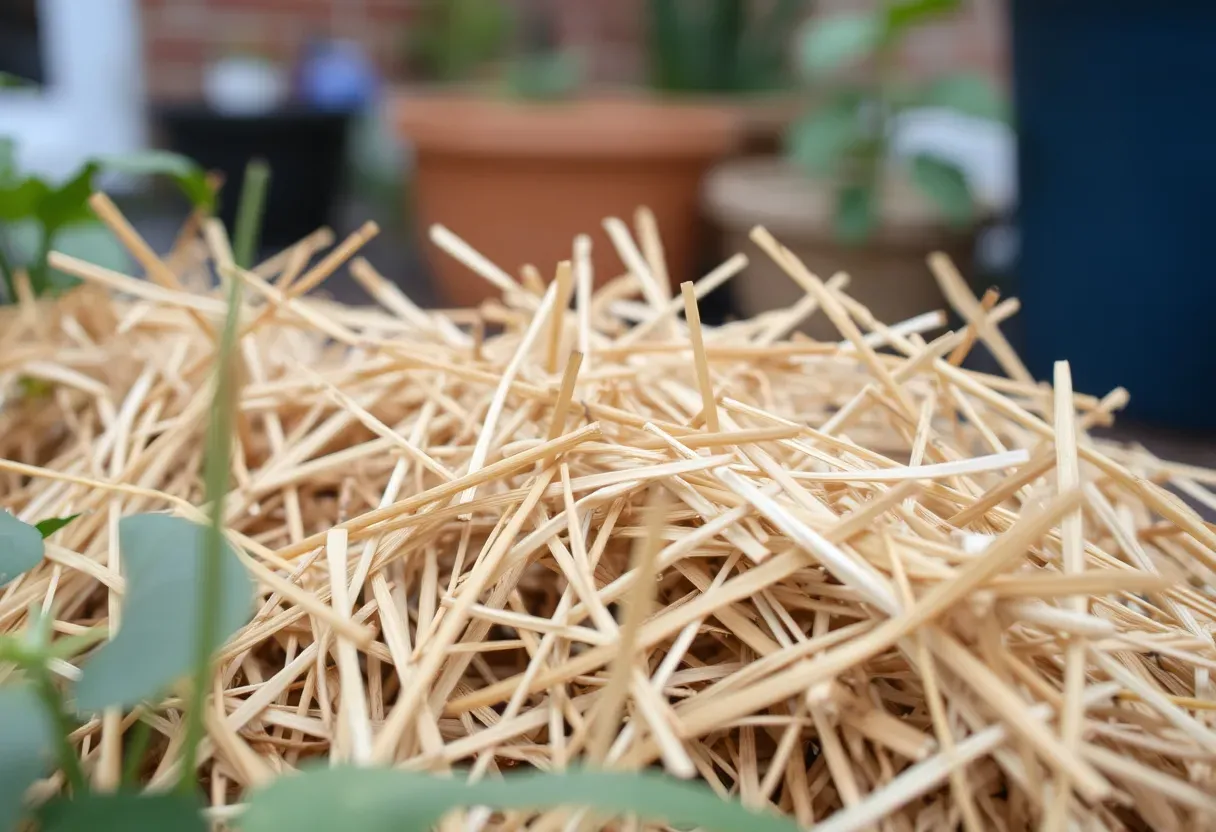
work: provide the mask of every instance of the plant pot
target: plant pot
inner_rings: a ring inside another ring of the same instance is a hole
[[[224,175],[218,214],[228,228],[233,228],[246,165],[253,158],[265,159],[272,171],[260,240],[264,246],[279,247],[289,245],[329,222],[340,184],[350,116],[343,114],[288,107],[265,114],[236,115],[222,114],[204,106],[172,106],[159,109],[157,117],[170,148],[195,160],[206,169],[221,171]]]
[[[727,254],[742,251],[749,255],[748,269],[730,282],[738,312],[748,317],[795,304],[805,294],[783,270],[751,243],[748,234],[755,225],[763,225],[811,271],[825,280],[841,270],[850,276],[847,293],[870,309],[879,320],[892,324],[944,306],[944,300],[924,258],[932,251],[946,251],[965,271],[973,245],[972,235],[944,229],[932,207],[900,177],[889,175],[880,201],[880,229],[861,245],[848,245],[838,240],[833,233],[835,194],[829,184],[811,179],[779,157],[734,160],[718,166],[706,180],[705,200],[710,216],[724,228]],[[802,331],[820,340],[841,338],[837,330],[820,311],[803,323]]]
[[[570,259],[573,238],[582,232],[593,236],[593,265],[597,284],[618,276],[624,267],[611,244],[600,231],[603,218],[615,215],[630,223],[638,206],[648,206],[655,215],[664,245],[669,275],[673,285],[694,275],[700,182],[712,163],[730,149],[737,135],[736,117],[728,110],[713,106],[680,104],[633,97],[593,97],[566,102],[536,103],[498,100],[469,93],[440,93],[423,95],[403,94],[396,97],[395,123],[415,148],[414,183],[418,217],[425,229],[435,222],[448,227],[497,265],[515,276],[526,262],[535,265],[548,280],[559,260]],[[449,256],[430,247],[430,259],[440,292],[452,305],[474,305],[496,293],[491,285]]]
[[[1211,115],[1195,102],[1209,99],[1216,80],[1216,66],[1209,58],[1216,49],[1216,8],[1210,4],[1160,4],[1114,0],[1061,2],[1018,0],[1012,3],[1014,84],[1018,119],[1020,260],[1017,275],[1027,336],[1023,354],[1029,369],[1038,377],[1050,379],[1053,361],[1068,358],[1077,388],[1098,395],[1122,384],[1131,393],[1126,415],[1171,427],[1216,428],[1216,337],[1211,318],[1216,302],[1216,281],[1212,281],[1212,207],[1216,200],[1216,169],[1211,160]]]

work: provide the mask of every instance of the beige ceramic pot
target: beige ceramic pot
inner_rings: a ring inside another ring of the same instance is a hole
[[[778,157],[732,160],[717,167],[706,180],[705,201],[708,213],[722,229],[727,253],[742,251],[749,255],[749,269],[732,280],[732,292],[741,313],[750,316],[791,305],[802,297],[802,290],[747,238],[753,226],[763,225],[800,258],[807,268],[825,280],[841,270],[851,276],[847,293],[867,306],[878,319],[891,324],[943,306],[945,302],[926,264],[926,255],[935,250],[947,251],[957,262],[965,262],[970,253],[974,235],[946,230],[932,206],[907,182],[891,175],[880,202],[880,228],[866,243],[855,246],[841,243],[833,234],[834,192],[825,183],[811,179]],[[821,311],[808,320],[802,331],[821,340],[840,337]]]

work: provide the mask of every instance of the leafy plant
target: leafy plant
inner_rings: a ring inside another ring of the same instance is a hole
[[[738,803],[721,800],[706,786],[679,781],[650,772],[637,773],[575,770],[554,774],[526,772],[470,783],[458,777],[442,778],[415,772],[338,767],[315,768],[298,776],[281,778],[253,796],[246,814],[241,818],[241,832],[274,832],[280,829],[320,832],[347,827],[366,832],[419,832],[433,828],[442,816],[455,809],[483,806],[495,809],[541,810],[565,806],[582,806],[604,815],[638,815],[641,819],[722,832],[794,832],[798,827],[785,818],[750,811]]]
[[[125,257],[108,232],[97,220],[88,205],[97,175],[106,171],[134,175],[163,175],[172,179],[195,206],[211,209],[215,197],[201,167],[185,157],[161,151],[98,158],[87,161],[65,182],[54,184],[33,175],[24,175],[17,170],[14,142],[9,139],[0,139],[0,285],[4,294],[0,302],[16,300],[15,271],[24,268],[35,296],[74,285],[73,279],[49,268],[46,257],[53,248],[106,265],[124,265]]]
[[[828,178],[836,184],[836,231],[841,240],[859,243],[871,234],[878,223],[877,192],[892,160],[888,147],[893,123],[902,113],[919,108],[942,108],[979,119],[1007,120],[1007,104],[988,78],[976,73],[958,72],[915,84],[901,83],[893,63],[904,37],[918,25],[956,10],[961,0],[890,0],[875,10],[846,13],[812,23],[801,38],[798,63],[811,88],[821,93],[819,106],[792,126],[786,143],[790,157],[811,174]],[[906,161],[909,178],[952,226],[965,226],[975,218],[974,200],[962,170],[952,160],[936,154],[921,153]],[[847,69],[851,80],[839,80]],[[859,75],[869,80],[852,80]]]
[[[531,0],[515,7],[497,0],[433,0],[424,7],[421,21],[411,28],[409,46],[410,62],[422,78],[444,84],[461,84],[479,80],[498,80],[509,96],[527,100],[552,100],[570,96],[582,84],[582,64],[579,57],[560,47],[554,32],[553,12],[557,7],[547,0]]]
[[[22,522],[7,512],[0,511],[0,586],[5,585],[19,575],[35,566],[41,561],[43,554],[43,536],[37,528]]]
[[[456,83],[468,81],[489,64],[505,57],[509,43],[512,22],[508,10],[499,0],[433,0],[423,7],[416,23],[410,27],[407,48],[409,60],[417,74],[428,81],[442,83]]]
[[[554,33],[553,4],[539,0],[524,3],[514,9],[498,0],[432,0],[424,9],[421,21],[412,27],[409,45],[410,61],[420,76],[433,82],[456,84],[479,80],[498,79],[510,95],[517,98],[541,100],[564,98],[580,87],[583,76],[582,65],[577,56],[560,48]]]
[[[786,52],[791,33],[807,7],[807,0],[774,0],[767,2],[752,0],[651,0],[647,5],[651,82],[657,90],[675,93],[751,93],[777,90],[788,84]]]

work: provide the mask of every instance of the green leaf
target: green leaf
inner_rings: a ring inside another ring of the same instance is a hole
[[[890,3],[885,10],[886,39],[894,39],[907,29],[922,21],[954,11],[960,6],[960,0],[903,0],[903,2]]]
[[[93,191],[93,180],[98,169],[97,162],[88,162],[81,167],[73,177],[59,187],[51,189],[38,204],[35,214],[47,233],[52,235],[59,229],[67,225],[93,220],[94,216],[88,205],[88,200]]]
[[[172,178],[194,206],[214,210],[215,195],[207,181],[206,172],[194,161],[182,155],[166,151],[144,151],[126,155],[101,157],[97,161],[100,169],[133,175],[164,175]]]
[[[803,37],[799,52],[801,68],[811,78],[832,72],[870,56],[881,42],[884,33],[883,18],[873,12],[857,12],[835,16],[810,27]]]
[[[948,108],[969,116],[999,121],[1008,121],[1009,109],[1006,101],[989,77],[979,73],[961,72],[937,78],[926,87],[913,103],[920,106]]]
[[[794,123],[791,127],[787,137],[787,145],[790,156],[798,164],[812,173],[820,175],[830,173],[861,137],[861,126],[858,109],[859,99],[853,95],[840,95],[832,102]]]
[[[64,527],[80,516],[80,512],[69,516],[49,518],[43,520],[34,525],[39,532],[44,540],[55,532]]]
[[[838,238],[845,243],[852,245],[859,244],[869,237],[876,224],[876,218],[873,202],[874,198],[872,188],[864,185],[846,185],[838,192],[835,219],[835,227]]]
[[[975,207],[965,176],[960,168],[935,156],[920,154],[913,158],[911,171],[913,180],[920,189],[935,203],[947,222],[957,227],[966,226],[974,219]]]
[[[35,177],[30,177],[0,187],[0,221],[13,222],[30,218],[36,214],[40,205],[51,190],[45,182]]]
[[[191,670],[197,634],[199,599],[196,591],[204,557],[206,528],[183,519],[159,514],[145,514],[122,518],[119,527],[122,564],[127,583],[120,626],[113,640],[102,646],[84,666],[76,689],[77,709],[92,713],[114,705],[131,706],[154,696]],[[214,613],[221,644],[247,622],[251,612],[254,585],[230,545],[224,543],[220,566],[220,601]]]
[[[722,832],[794,832],[798,826],[784,818],[750,811],[737,802],[723,801],[703,785],[680,781],[650,772],[627,773],[574,770],[559,774],[528,772],[470,784],[462,780],[397,770],[343,767],[313,769],[300,775],[282,777],[252,797],[241,821],[242,832],[276,832],[281,829],[305,832],[350,828],[365,832],[396,832],[431,828],[447,812],[460,807],[485,806],[497,809],[541,810],[562,806],[582,806],[602,815],[635,814],[647,820]]]
[[[261,233],[265,204],[270,181],[270,168],[264,159],[254,159],[246,165],[235,221],[235,234],[233,244],[234,257],[236,265],[244,269],[252,269]]]
[[[70,800],[56,799],[48,803],[39,813],[42,821],[41,832],[205,832],[208,828],[197,801],[188,796],[174,793],[142,794],[131,791],[106,794],[90,793]]]
[[[44,550],[42,536],[36,528],[21,521],[7,512],[0,510],[0,586],[3,586],[19,575],[38,565],[42,559]]]
[[[14,829],[21,815],[24,792],[50,768],[55,746],[53,726],[34,689],[23,683],[0,686],[0,754],[0,830]]]

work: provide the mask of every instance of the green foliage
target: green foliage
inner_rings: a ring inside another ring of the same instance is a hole
[[[241,823],[242,832],[276,832],[281,829],[305,832],[350,828],[365,832],[418,832],[432,828],[444,814],[461,807],[485,806],[496,809],[542,810],[562,806],[582,806],[602,815],[635,814],[644,819],[721,832],[794,832],[798,827],[782,817],[751,812],[738,803],[721,800],[706,787],[647,772],[632,773],[573,770],[558,774],[527,772],[469,784],[466,780],[396,770],[341,767],[313,769],[301,775],[281,778],[253,796]]]
[[[43,536],[38,529],[23,522],[7,512],[0,510],[0,587],[37,565],[43,557]]]
[[[863,184],[847,184],[838,191],[835,221],[835,229],[838,237],[844,242],[850,244],[858,244],[866,240],[877,224],[874,205],[874,190]]]
[[[50,766],[55,745],[54,725],[48,718],[33,687],[25,683],[10,683],[0,688],[0,766],[0,830],[12,830],[22,813],[23,796],[29,786],[44,775]]]
[[[237,266],[247,269],[251,268],[256,255],[270,178],[270,168],[264,160],[256,159],[247,164],[235,222],[235,236],[233,244],[234,259]]]
[[[230,279],[229,313],[219,347],[218,376],[206,449],[206,480],[213,521],[206,527],[164,515],[138,515],[121,519],[118,530],[126,583],[122,628],[85,663],[75,697],[78,708],[88,710],[131,704],[156,693],[190,670],[197,684],[190,705],[181,794],[143,794],[132,791],[103,795],[91,794],[70,735],[75,728],[58,682],[51,677],[48,661],[75,658],[107,635],[100,627],[51,642],[50,618],[32,607],[24,637],[0,636],[0,665],[15,665],[22,673],[0,688],[0,832],[17,827],[25,815],[21,800],[30,785],[47,771],[54,756],[65,776],[66,790],[39,810],[39,828],[45,832],[207,830],[195,794],[194,767],[213,650],[247,620],[255,586],[224,538],[222,520],[230,457],[235,378],[233,360],[239,317],[239,280]],[[17,573],[39,562],[43,539],[75,517],[45,520],[41,531],[0,511],[0,555]],[[130,786],[148,740],[147,725],[141,719],[127,748],[123,784]],[[242,203],[256,206],[257,199],[243,194]]]
[[[919,154],[913,158],[911,169],[913,181],[938,207],[944,218],[953,226],[964,227],[972,218],[974,210],[971,194],[962,171],[948,162],[927,154]]]
[[[49,802],[39,813],[42,832],[183,832],[206,832],[208,825],[202,815],[197,801],[188,796],[173,793],[163,794],[142,794],[132,791],[120,791],[112,794],[88,793],[72,799],[57,799]]]
[[[211,655],[245,619],[245,615],[227,617],[224,607],[239,598],[247,611],[254,588],[243,568],[230,555],[231,550],[224,536],[224,508],[230,471],[237,379],[235,360],[240,313],[241,281],[228,273],[228,309],[217,358],[216,382],[207,434],[204,477],[211,518],[204,540],[203,558],[198,571],[197,604],[190,622],[193,626],[193,682],[187,723],[184,759],[179,787],[186,792],[193,790],[197,748],[204,732],[204,708],[211,677]],[[238,590],[236,582],[249,584]],[[246,187],[257,187],[247,181]]]
[[[55,532],[61,529],[79,517],[79,513],[64,517],[47,518],[34,525],[44,540]]]
[[[957,10],[961,5],[961,0],[904,0],[900,2],[889,2],[883,11],[884,23],[889,38],[893,38],[919,23]]]
[[[836,16],[812,27],[803,39],[799,53],[801,67],[806,74],[812,76],[834,72],[870,56],[882,42],[886,33],[882,16],[871,12],[856,12]]]
[[[1008,120],[1007,104],[988,78],[972,73],[947,74],[915,85],[901,85],[894,76],[894,57],[903,37],[918,25],[957,10],[961,0],[891,0],[875,9],[834,16],[814,23],[803,36],[798,53],[800,70],[813,89],[829,91],[819,108],[793,125],[787,137],[787,153],[793,161],[812,174],[830,179],[837,188],[835,228],[839,237],[846,242],[863,242],[878,224],[876,190],[886,169],[891,123],[902,113],[913,108],[941,108],[972,117],[990,120]],[[975,219],[976,206],[962,170],[939,157],[919,156],[907,161],[910,178],[950,225],[965,226]],[[837,76],[845,71],[870,73],[869,83],[859,86],[852,74],[844,88],[830,95],[831,86],[841,84]]]
[[[194,205],[210,210],[214,205],[214,195],[201,168],[185,157],[161,151],[103,157],[87,161],[65,182],[55,185],[32,175],[22,175],[17,171],[13,141],[4,139],[0,144],[0,270],[6,300],[15,300],[14,269],[22,268],[27,271],[33,292],[38,295],[67,288],[75,283],[72,279],[49,268],[46,255],[53,249],[83,257],[101,265],[125,266],[126,258],[104,227],[97,222],[88,205],[97,175],[106,171],[134,175],[164,175],[173,180]]]
[[[155,696],[191,670],[201,601],[198,590],[206,551],[207,528],[180,518],[155,513],[124,517],[118,525],[126,587],[123,603],[122,624],[114,638],[85,663],[76,690],[76,707],[86,714],[112,706],[132,706]],[[225,544],[220,557],[220,598],[213,611],[223,641],[248,621],[254,585],[234,552]]]
[[[767,3],[757,3],[750,0],[649,0],[648,9],[649,60],[652,85],[660,91],[678,93],[709,93],[730,94],[770,91],[786,87],[786,44],[806,5],[805,0],[777,0]]]
[[[840,167],[862,138],[861,121],[858,112],[862,99],[856,93],[842,92],[833,97],[832,101],[804,116],[792,126],[789,142],[789,153],[796,162],[807,170],[817,175],[826,175]]]
[[[938,77],[919,90],[919,97],[912,100],[920,106],[947,108],[972,117],[1004,122],[1010,119],[1008,102],[1000,94],[987,76],[970,72],[960,72]]]
[[[552,21],[545,11],[526,6],[520,10],[498,0],[432,0],[426,7],[419,23],[412,27],[408,48],[410,59],[421,76],[435,82],[453,84],[481,80],[491,77],[499,78],[506,93],[512,97],[542,101],[566,98],[581,86],[584,76],[582,63],[577,56],[555,47],[552,36]]]
[[[498,0],[439,0],[427,4],[417,24],[411,27],[407,50],[410,60],[425,79],[442,83],[455,83],[467,81],[489,63],[502,58],[506,53],[512,25],[508,9]]]
[[[509,63],[506,72],[506,84],[512,95],[519,98],[537,100],[555,100],[567,98],[579,88],[583,79],[583,66],[577,55],[558,51],[524,55]]]

